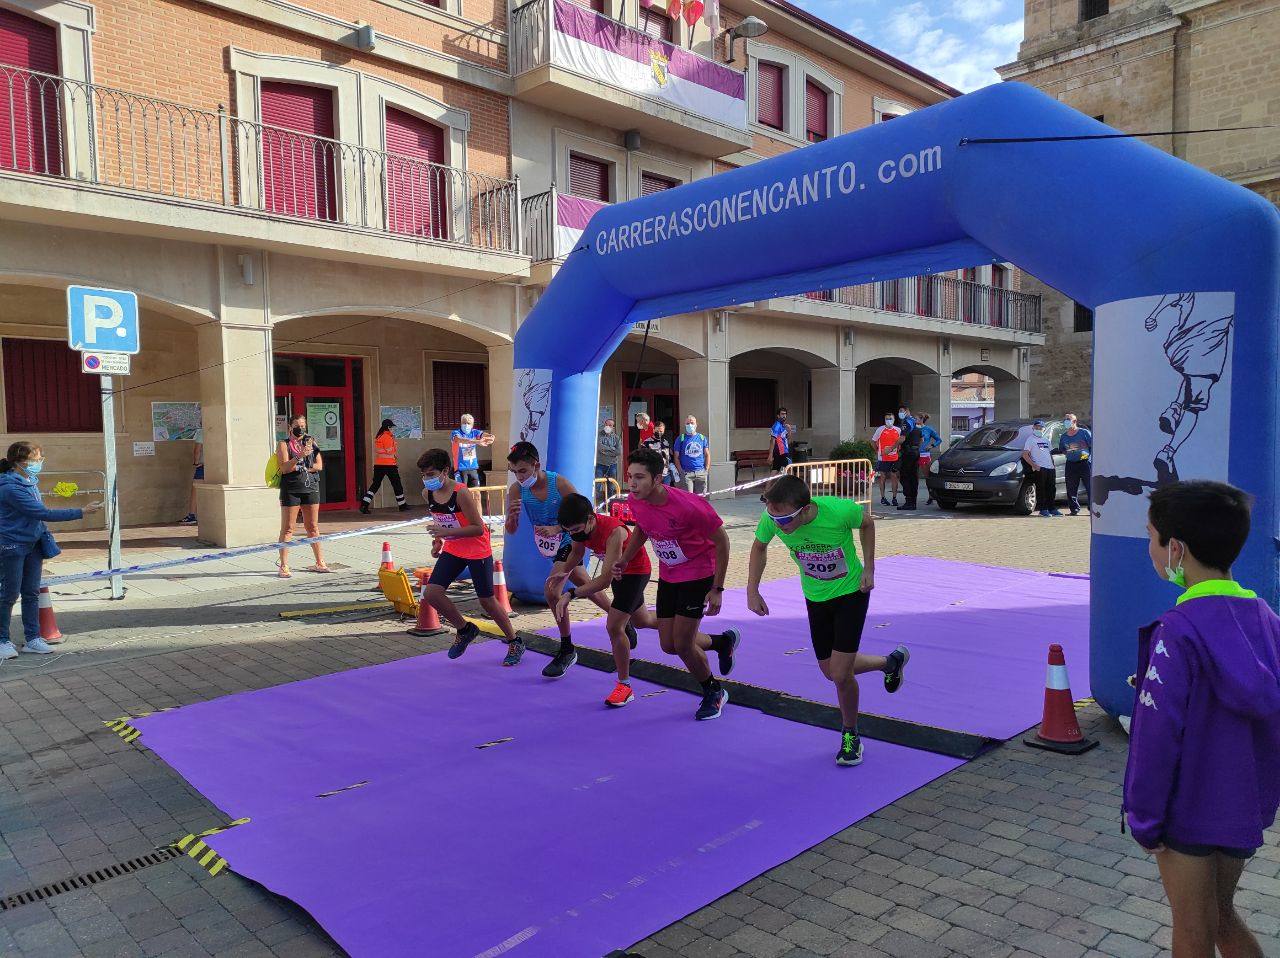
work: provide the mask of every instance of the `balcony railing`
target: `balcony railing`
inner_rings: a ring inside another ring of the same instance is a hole
[[[903,278],[805,294],[805,298],[847,306],[865,308],[1032,333],[1042,333],[1040,295],[976,283],[947,276],[932,275]]]
[[[536,263],[556,258],[555,203],[555,190],[550,190],[521,199],[521,220],[523,232],[523,244],[522,251]]]
[[[517,186],[514,182],[338,140],[307,135],[232,116],[221,110],[209,111],[71,79],[0,65],[0,171],[79,181],[166,197],[189,203],[254,211],[282,218],[313,221],[441,243],[519,253]]]

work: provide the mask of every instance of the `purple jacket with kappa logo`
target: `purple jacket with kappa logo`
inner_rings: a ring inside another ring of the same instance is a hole
[[[1263,832],[1274,822],[1280,800],[1280,618],[1262,601],[1233,583],[1215,582],[1192,587],[1176,607],[1139,632],[1138,676],[1124,789],[1125,814],[1134,837],[1143,847],[1153,848],[1167,839],[1179,843],[1253,849],[1263,845]]]

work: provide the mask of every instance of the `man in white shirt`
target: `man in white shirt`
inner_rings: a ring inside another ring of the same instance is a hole
[[[1024,445],[1022,459],[1027,468],[1028,473],[1036,484],[1038,514],[1042,517],[1054,517],[1061,516],[1061,512],[1053,508],[1056,497],[1056,476],[1051,449],[1044,420],[1038,419],[1033,422],[1032,431]]]

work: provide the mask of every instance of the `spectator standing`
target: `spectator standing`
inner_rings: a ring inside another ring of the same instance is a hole
[[[706,436],[698,432],[696,417],[689,415],[686,420],[682,434],[676,439],[673,449],[683,480],[686,491],[702,494],[707,493],[708,458],[709,442]]]
[[[1091,460],[1092,438],[1090,430],[1079,427],[1076,415],[1069,412],[1064,418],[1066,429],[1059,438],[1058,451],[1066,455],[1065,471],[1066,488],[1071,516],[1077,516],[1081,510],[1078,493],[1081,482],[1087,494],[1091,488]]]
[[[634,419],[635,424],[631,430],[629,449],[633,451],[643,446],[652,437],[655,428],[650,416],[644,412],[637,412]]]
[[[469,413],[464,413],[460,418],[460,428],[451,432],[451,444],[455,469],[455,481],[462,483],[468,488],[479,487],[481,483],[477,450],[479,446],[491,446],[496,439],[492,434],[475,428],[474,417]]]
[[[102,509],[102,503],[93,503],[83,508],[49,509],[44,506],[38,486],[38,479],[44,463],[42,449],[34,443],[21,441],[12,444],[0,464],[0,609],[0,661],[16,657],[18,653],[10,638],[10,625],[13,606],[20,596],[25,652],[47,654],[54,651],[40,635],[39,600],[43,561],[61,553],[45,523],[77,520]]]
[[[196,482],[203,481],[204,477],[203,448],[203,432],[201,428],[196,433],[196,437],[193,443],[193,476],[191,484],[189,499],[189,511],[180,522],[185,525],[197,525],[197,511]]]
[[[927,476],[931,468],[933,451],[940,448],[942,444],[940,435],[929,425],[930,417],[928,413],[922,413],[919,418],[919,425],[922,437],[918,469],[921,475]],[[931,491],[925,505],[929,505],[934,502]],[[926,484],[926,491],[929,491]]]
[[[893,414],[889,412],[884,415],[884,424],[876,429],[872,435],[872,443],[876,446],[877,452],[876,470],[881,489],[880,504],[897,506],[899,458],[898,448],[901,432],[895,427]],[[887,495],[887,485],[892,487],[892,504]]]
[[[398,466],[398,450],[394,432],[394,420],[384,418],[374,441],[375,455],[373,477],[371,484],[362,497],[359,510],[363,514],[369,514],[371,504],[384,478],[390,482],[400,511],[407,511],[408,507]]]
[[[290,438],[277,444],[277,458],[280,474],[280,499],[282,516],[278,565],[280,578],[288,578],[292,576],[288,563],[288,550],[284,545],[292,539],[297,514],[300,506],[307,537],[318,537],[318,516],[320,500],[320,474],[323,469],[323,458],[312,437],[306,433],[306,416],[299,415],[290,420]],[[333,572],[324,562],[321,542],[313,542],[312,546],[315,562],[306,570],[321,573]]]
[[[777,410],[774,424],[771,427],[771,450],[772,454],[771,471],[775,473],[781,473],[792,463],[791,442],[796,428],[788,422],[788,410],[784,407]]]
[[[922,433],[915,418],[911,414],[909,408],[904,408],[900,413],[899,464],[904,501],[903,505],[897,507],[901,511],[916,511],[919,485],[919,471],[920,451],[922,447]]]
[[[672,459],[672,447],[670,442],[666,437],[666,430],[665,423],[659,420],[654,422],[652,437],[642,444],[662,456],[664,465],[664,469],[661,481],[665,485],[674,485],[678,478]]]
[[[1051,449],[1046,433],[1045,422],[1038,418],[1033,424],[1031,433],[1025,442],[1022,454],[1022,459],[1036,486],[1038,513],[1041,517],[1056,517],[1061,515],[1060,511],[1053,508],[1056,497],[1056,473],[1053,462]]]
[[[604,420],[597,438],[597,447],[595,469],[595,479],[611,479],[617,481],[618,477],[618,464],[621,454],[621,439],[615,432],[615,422],[612,418]],[[605,494],[596,498],[607,498],[607,488]]]

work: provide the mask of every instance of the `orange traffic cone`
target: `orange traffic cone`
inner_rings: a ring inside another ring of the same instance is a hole
[[[394,571],[395,566],[392,559],[390,543],[384,541],[382,548],[382,556],[380,568],[389,571]]]
[[[418,616],[415,626],[407,631],[412,636],[434,636],[446,631],[442,626],[437,610],[426,599],[426,586],[431,573],[431,569],[425,569],[418,572],[420,584]]]
[[[1049,648],[1043,715],[1043,719],[1037,734],[1024,738],[1024,744],[1043,749],[1073,755],[1080,754],[1096,746],[1099,741],[1084,738],[1077,719],[1062,647],[1053,643]]]
[[[64,638],[57,625],[51,595],[48,587],[41,587],[39,597],[39,624],[42,639],[50,644],[59,644],[63,642]]]
[[[510,618],[519,615],[512,610],[509,592],[506,585],[505,575],[501,560],[495,560],[493,576],[494,596],[500,606]]]

